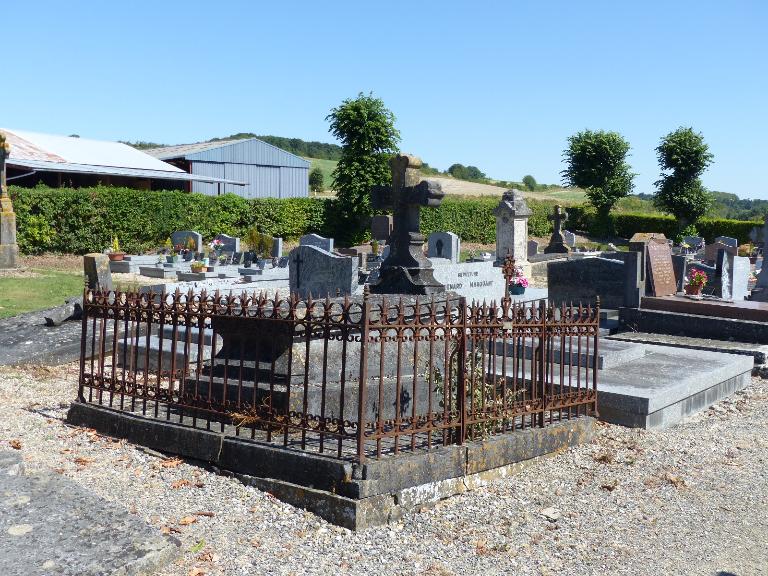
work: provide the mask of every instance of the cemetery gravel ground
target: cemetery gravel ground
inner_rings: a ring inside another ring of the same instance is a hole
[[[392,525],[352,534],[227,477],[175,459],[163,459],[138,447],[63,424],[66,408],[75,395],[76,365],[54,368],[0,368],[0,451],[18,446],[29,470],[51,469],[78,482],[105,499],[117,501],[161,531],[172,532],[183,544],[181,557],[158,573],[165,576],[253,574],[403,574],[442,576],[457,574],[577,574],[688,575],[730,573],[741,576],[768,574],[768,382],[756,378],[746,390],[675,427],[664,431],[641,431],[600,424],[593,443],[530,463],[521,473],[478,490],[448,499]],[[182,525],[186,516],[194,517],[194,523]]]

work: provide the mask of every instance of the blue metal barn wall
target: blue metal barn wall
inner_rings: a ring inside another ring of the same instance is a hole
[[[225,168],[223,164],[200,162],[193,162],[191,165],[191,171],[193,174],[218,178],[225,179]],[[200,182],[192,182],[192,192],[200,193],[213,196],[217,196],[219,188],[217,184]]]
[[[308,179],[310,162],[267,143],[255,140],[247,140],[187,155],[186,159],[191,161],[192,173],[242,182],[247,182],[248,186],[222,185],[222,192],[232,193],[248,198],[287,198],[308,196]],[[215,196],[219,190],[216,184],[195,183],[192,190]]]

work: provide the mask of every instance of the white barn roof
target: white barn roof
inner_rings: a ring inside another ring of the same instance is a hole
[[[10,129],[0,128],[11,147],[10,154],[7,160],[7,165],[39,171],[96,174],[172,180],[214,182],[242,185],[243,183],[211,177],[189,174],[178,168],[125,144],[115,142],[37,133]]]

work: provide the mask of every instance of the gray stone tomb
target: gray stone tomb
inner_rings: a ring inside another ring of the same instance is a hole
[[[734,248],[738,248],[738,241],[736,238],[721,236],[716,238],[715,239],[715,243],[719,242],[726,245]]]
[[[429,235],[428,240],[428,247],[427,256],[430,258],[444,258],[449,260],[453,263],[459,263],[461,242],[459,236],[451,232],[438,231]]]
[[[272,258],[279,258],[283,256],[283,238],[279,237],[274,237],[273,239],[271,255]]]
[[[188,249],[194,252],[201,252],[203,249],[203,239],[202,235],[195,231],[187,230],[183,230],[181,231],[176,231],[171,234],[171,241],[174,247],[179,246],[183,249]]]
[[[313,246],[318,248],[327,252],[333,252],[334,248],[334,240],[331,238],[326,238],[317,234],[311,233],[301,237],[299,241],[299,246]]]
[[[539,247],[539,243],[535,240],[529,240],[527,244],[527,252],[528,258],[537,254],[538,254]]]
[[[6,158],[10,151],[4,135],[0,134],[0,269],[11,269],[16,268],[18,256],[18,246],[16,240],[16,218],[13,208],[11,199],[8,193],[6,179]]]
[[[567,230],[563,230],[563,238],[565,245],[572,249],[576,247],[576,236],[574,233]]]
[[[215,240],[219,240],[223,242],[222,251],[235,252],[240,252],[240,238],[231,236],[224,234],[218,234],[215,238]]]
[[[300,245],[289,253],[289,278],[290,292],[306,299],[310,294],[315,298],[320,298],[351,295],[357,286],[358,272],[357,259],[344,256],[338,256],[314,246]]]
[[[101,291],[109,291],[113,290],[112,280],[108,256],[98,253],[90,253],[83,256],[84,273],[87,279],[89,289]]]
[[[392,216],[388,215],[377,215],[372,217],[371,228],[372,238],[380,242],[389,242],[391,236],[393,224]]]

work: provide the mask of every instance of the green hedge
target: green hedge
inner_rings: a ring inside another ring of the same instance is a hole
[[[310,232],[341,238],[340,222],[333,199],[302,198],[284,199],[246,199],[230,194],[215,197],[174,191],[142,191],[125,188],[103,187],[74,189],[28,188],[10,187],[17,217],[18,241],[21,252],[29,254],[48,252],[79,253],[101,251],[109,245],[113,235],[117,235],[124,250],[135,253],[159,247],[174,230],[195,229],[208,241],[219,232],[244,237],[248,229],[256,227],[263,233],[293,239]],[[499,202],[495,197],[476,198],[446,198],[438,209],[422,209],[421,229],[426,234],[439,230],[449,230],[459,235],[464,242],[491,244],[495,241],[495,218],[492,212]],[[628,238],[637,232],[663,232],[671,238],[676,234],[676,221],[668,216],[617,213],[612,215],[612,224],[617,236]],[[709,241],[720,235],[738,238],[740,243],[748,242],[750,229],[760,223],[729,220],[703,220],[697,224],[700,233]],[[548,218],[556,202],[527,200],[533,214],[529,220],[529,235],[541,237],[551,234],[553,225]],[[566,228],[589,233],[595,230],[594,210],[584,206],[567,207],[569,217]]]
[[[103,187],[74,189],[27,188],[11,187],[10,191],[17,216],[18,243],[21,251],[28,254],[47,252],[78,253],[101,251],[108,246],[113,235],[117,235],[124,251],[137,252],[158,247],[174,230],[191,229],[200,232],[207,241],[220,232],[243,237],[248,229],[255,226],[265,233],[291,239],[312,231],[330,236],[333,232],[335,216],[332,208],[333,200],[309,198],[279,199],[246,199],[230,194],[215,197],[174,191],[143,191],[124,188]]]
[[[644,214],[616,213],[611,215],[611,224],[613,232],[616,236],[628,239],[636,233],[641,232],[662,232],[669,238],[674,238],[678,232],[678,225],[677,220],[670,216],[655,214]],[[704,219],[695,224],[699,234],[705,238],[707,242],[712,242],[717,236],[727,236],[737,238],[740,244],[750,243],[749,233],[756,226],[760,226],[761,222],[720,219]],[[592,234],[596,234],[597,229],[594,209],[586,205],[576,207],[568,207],[569,218],[566,226],[570,229]]]
[[[465,242],[472,242],[488,244],[495,242],[495,218],[493,211],[499,203],[498,198],[484,197],[470,199],[446,197],[439,208],[433,209],[424,209],[421,213],[421,230],[424,235],[435,231],[446,230],[454,232]],[[533,213],[529,220],[529,235],[534,236],[545,236],[552,233],[552,222],[547,218],[554,210],[555,202],[528,200],[527,202]]]

